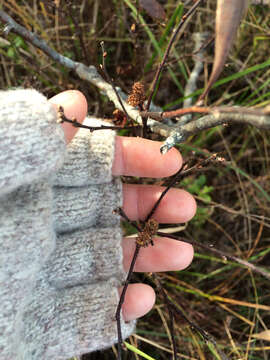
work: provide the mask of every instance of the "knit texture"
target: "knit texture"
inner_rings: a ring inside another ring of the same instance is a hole
[[[110,346],[117,341],[117,331],[114,317],[119,297],[117,289],[125,278],[122,261],[120,218],[112,212],[122,204],[122,192],[120,180],[112,177],[111,170],[114,154],[115,132],[107,130],[92,133],[81,128],[70,144],[66,147],[62,129],[56,122],[57,116],[55,110],[45,97],[33,90],[12,90],[0,93],[0,297],[0,360],[9,360],[66,359]],[[135,322],[122,322],[123,335],[127,338],[134,330]],[[87,118],[86,122],[97,123],[96,119]]]

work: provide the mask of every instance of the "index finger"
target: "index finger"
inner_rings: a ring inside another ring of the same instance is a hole
[[[80,91],[74,90],[68,90],[63,92],[56,95],[49,100],[55,107],[56,111],[58,111],[58,106],[61,105],[64,109],[65,116],[70,119],[75,118],[78,122],[82,123],[87,113],[87,102],[85,97]],[[68,123],[64,123],[60,125],[62,125],[67,143],[71,141],[78,129],[70,124]]]
[[[116,136],[115,156],[112,171],[113,175],[139,176],[140,177],[151,177],[155,178],[171,176],[179,170],[182,164],[182,158],[178,150],[174,148],[165,154],[163,156],[160,152],[161,142],[154,141],[141,138],[124,137]]]

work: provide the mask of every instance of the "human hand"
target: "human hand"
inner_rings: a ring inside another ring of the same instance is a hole
[[[121,175],[160,178],[170,176],[177,172],[181,166],[182,162],[181,156],[177,150],[173,149],[165,155],[161,155],[159,150],[161,143],[139,138],[117,137],[115,156],[112,172],[115,176]],[[154,247],[150,246],[141,250],[135,266],[135,271],[142,272],[170,271],[181,270],[188,266],[192,260],[193,254],[193,249],[191,245],[166,238],[154,239]],[[184,190],[176,189],[171,189],[163,200],[155,213],[155,219],[161,223],[177,223],[189,221],[196,213],[196,203],[192,196]],[[123,184],[123,208],[128,217],[132,220],[144,219],[147,215],[164,189],[159,186],[152,186]],[[132,320],[141,317],[151,309],[155,301],[155,292],[150,286],[143,284],[131,284],[128,288],[122,310],[126,321]],[[77,121],[82,122],[87,113],[87,101],[79,91],[67,91],[53,97],[50,101],[57,106],[62,105],[68,118],[75,117]],[[134,239],[123,239],[123,267],[127,272],[135,248]],[[64,122],[63,127],[67,143],[73,138],[77,129]]]

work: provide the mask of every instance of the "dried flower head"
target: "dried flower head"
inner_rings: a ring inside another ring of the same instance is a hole
[[[142,232],[138,233],[138,236],[136,242],[139,245],[143,247],[148,247],[150,243],[151,244],[153,245],[153,238],[156,234],[157,233],[159,224],[158,223],[156,220],[151,218],[146,223]]]
[[[144,88],[144,85],[140,82],[135,82],[132,87],[132,90],[129,96],[128,97],[128,101],[127,99],[128,104],[134,107],[138,106],[143,104],[143,103],[146,99]]]

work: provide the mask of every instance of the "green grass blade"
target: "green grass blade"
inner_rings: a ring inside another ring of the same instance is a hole
[[[241,175],[249,180],[261,193],[267,200],[268,201],[270,202],[270,196],[260,185],[245,172],[239,168],[231,165],[228,165],[228,168],[232,169]]]
[[[270,96],[270,92],[268,92],[264,94],[250,102],[249,102],[248,106],[253,106],[261,103],[261,106],[263,106],[262,101],[263,100],[266,98],[269,102]]]
[[[256,97],[256,99],[260,99],[260,97],[258,97],[258,95],[265,87],[269,85],[270,81],[270,79],[267,80],[258,88],[251,94],[246,98],[245,99],[243,103],[243,105],[250,106],[250,102],[249,102],[252,98]]]
[[[236,80],[249,74],[257,71],[265,69],[265,68],[270,66],[270,60],[268,60],[264,62],[263,63],[252,66],[240,72],[238,72],[232,75],[222,79],[216,82],[212,87],[212,89],[217,88],[217,87],[232,81]],[[188,96],[184,97],[181,98],[164,106],[163,110],[166,110],[174,106],[181,104],[186,98],[198,96],[202,93],[204,89],[199,89],[193,93]]]
[[[156,359],[146,354],[140,350],[130,344],[126,342],[124,342],[124,343],[127,348],[128,349],[139,355],[148,360],[156,360]]]
[[[182,18],[183,8],[183,4],[179,4],[176,8],[169,21],[158,43],[160,48],[163,46],[167,37],[171,31],[178,17],[181,19]],[[155,59],[159,53],[157,52],[159,51],[154,51],[154,52],[151,58],[147,64],[146,65],[144,71],[147,72],[151,69]]]

